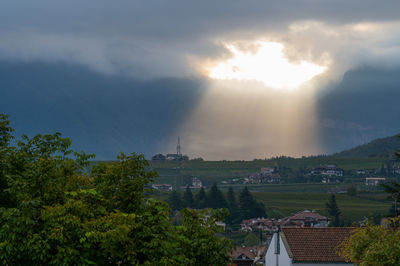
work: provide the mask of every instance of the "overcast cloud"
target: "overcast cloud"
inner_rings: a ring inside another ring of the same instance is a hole
[[[132,75],[138,78],[151,78],[169,76],[189,76],[198,74],[198,62],[204,60],[215,60],[229,55],[222,45],[227,42],[243,43],[259,39],[275,40],[285,43],[287,54],[294,60],[305,57],[318,61],[331,60],[337,68],[346,69],[365,61],[385,58],[392,62],[397,60],[399,40],[399,1],[355,1],[320,1],[310,0],[288,1],[181,1],[174,0],[164,1],[134,1],[130,0],[108,1],[71,0],[67,1],[39,0],[34,1],[23,0],[19,1],[3,1],[0,5],[0,54],[2,58],[27,60],[62,61],[87,65],[95,70],[107,73],[119,73]]]
[[[103,74],[116,74],[130,77],[146,80],[137,84],[151,84],[159,89],[166,85],[169,90],[178,86],[187,92],[192,82],[171,83],[164,80],[153,84],[151,80],[166,77],[199,81],[206,77],[210,68],[232,56],[227,46],[231,45],[242,52],[255,52],[257,43],[278,42],[283,45],[285,54],[291,62],[306,61],[328,69],[303,87],[296,93],[282,93],[253,82],[217,81],[201,82],[200,92],[182,100],[187,106],[182,112],[177,95],[171,94],[171,102],[166,103],[164,97],[150,96],[143,102],[147,108],[167,114],[178,111],[169,121],[180,121],[161,131],[174,140],[161,142],[159,150],[167,152],[174,149],[176,136],[181,136],[185,151],[190,155],[200,155],[211,159],[232,158],[252,158],[285,154],[296,156],[333,151],[332,146],[344,148],[360,143],[360,133],[365,140],[398,132],[398,127],[390,127],[397,118],[391,118],[383,125],[375,122],[381,121],[382,113],[399,113],[395,111],[380,111],[385,105],[395,110],[399,104],[384,104],[397,97],[394,92],[381,101],[375,109],[369,108],[376,99],[363,95],[368,99],[356,111],[353,107],[361,95],[352,95],[355,85],[365,92],[388,86],[392,92],[398,88],[383,82],[385,75],[373,87],[350,78],[341,93],[339,89],[344,72],[364,66],[371,66],[373,70],[385,68],[400,69],[400,1],[352,0],[307,0],[285,1],[205,0],[201,1],[155,0],[2,0],[0,4],[0,60],[79,64]],[[112,116],[112,122],[141,113],[133,103],[131,108],[120,117]],[[139,92],[130,97],[140,101],[141,89],[148,90],[154,86],[127,86],[131,92]],[[365,106],[372,119],[364,121],[348,115],[364,116],[360,111]],[[134,128],[126,128],[126,122],[120,122],[116,128],[128,136]],[[86,83],[80,84],[78,78],[73,84],[81,91],[90,91]],[[138,116],[155,125],[161,122],[154,116]],[[336,101],[327,101],[326,95],[339,91]],[[342,109],[347,100],[349,108],[344,112],[334,111]],[[357,140],[338,145],[352,136]],[[37,84],[36,90],[42,90],[46,84]],[[147,146],[155,141],[150,140],[139,144]],[[106,90],[116,90],[110,82]],[[119,110],[119,103],[109,110]],[[379,133],[383,126],[389,126],[383,133]],[[361,72],[370,77],[373,71]],[[155,98],[166,105],[155,104]],[[108,102],[108,96],[98,100]],[[148,128],[144,122],[139,128]],[[325,90],[320,88],[332,88],[337,90]],[[75,93],[72,98],[80,99]],[[397,72],[390,72],[394,78]],[[84,124],[89,130],[91,124]],[[315,94],[314,89],[323,93]],[[343,91],[349,91],[349,97]],[[49,89],[58,88],[52,85]]]

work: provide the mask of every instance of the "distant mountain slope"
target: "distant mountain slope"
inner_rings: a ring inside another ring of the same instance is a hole
[[[131,153],[132,152],[143,153],[148,157],[158,152],[166,152],[162,148],[167,143],[175,143],[180,125],[188,117],[202,95],[202,82],[198,80],[171,78],[143,81],[120,76],[108,75],[93,72],[83,66],[60,64],[49,64],[37,62],[21,63],[0,61],[0,113],[8,114],[17,136],[23,133],[33,136],[37,134],[61,132],[63,136],[71,138],[74,149],[79,151],[84,150],[89,153],[95,153],[100,160],[114,159],[119,152]]]
[[[342,81],[327,94],[320,98],[317,102],[317,113],[319,120],[321,142],[326,153],[333,153],[342,151],[358,145],[364,144],[375,139],[384,137],[394,135],[400,132],[400,68],[386,69],[380,69],[368,67],[361,68],[349,71],[345,74]]]
[[[71,138],[74,149],[97,154],[98,160],[113,160],[119,151],[144,153],[148,157],[159,152],[173,152],[181,125],[191,117],[192,112],[204,95],[207,81],[196,79],[168,78],[144,81],[113,75],[106,75],[94,72],[82,66],[53,63],[0,61],[0,112],[9,114],[12,125],[16,130],[16,135],[60,132],[65,136]],[[363,68],[347,72],[342,81],[336,87],[316,99],[316,110],[321,147],[325,154],[332,154],[367,142],[374,139],[396,134],[400,131],[400,68],[385,70]],[[377,148],[367,152],[358,152],[363,156],[383,153]],[[349,151],[340,156],[351,156],[358,153]]]
[[[389,157],[393,156],[396,151],[400,150],[400,134],[394,136],[383,138],[376,139],[366,144],[354,147],[354,148],[347,150],[334,154],[334,156],[341,157]]]

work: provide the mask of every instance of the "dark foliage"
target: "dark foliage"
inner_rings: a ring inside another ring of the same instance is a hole
[[[336,227],[341,226],[340,215],[341,213],[336,202],[336,198],[334,194],[332,194],[329,200],[326,204],[326,209],[329,215],[332,219],[330,225]]]

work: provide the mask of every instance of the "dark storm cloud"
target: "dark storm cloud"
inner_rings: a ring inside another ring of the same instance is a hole
[[[202,97],[204,83],[198,80],[184,79],[159,79],[148,81],[138,81],[133,79],[94,73],[83,67],[71,66],[62,64],[25,63],[0,62],[0,82],[1,86],[0,113],[5,113],[9,116],[18,137],[23,133],[33,136],[39,133],[49,133],[60,132],[65,136],[71,138],[74,149],[96,154],[98,159],[114,159],[119,152],[134,152],[143,153],[148,157],[157,152],[161,152],[160,147],[170,142],[175,143],[177,136],[175,131],[190,112],[197,99]]]
[[[98,153],[103,158],[111,159],[120,150],[154,153],[172,151],[179,134],[187,154],[212,158],[252,158],[258,156],[314,154],[319,151],[319,134],[323,151],[335,151],[359,143],[360,135],[366,140],[398,130],[398,126],[390,121],[398,121],[397,112],[388,116],[384,123],[391,124],[383,131],[379,131],[383,126],[379,117],[386,115],[378,110],[380,104],[397,111],[397,87],[373,109],[376,116],[363,115],[350,108],[360,97],[366,110],[373,105],[377,97],[368,95],[374,88],[353,81],[354,86],[339,86],[345,72],[363,65],[400,69],[400,1],[353,0],[309,0],[281,1],[217,0],[190,1],[164,0],[1,0],[0,5],[0,59],[2,94],[0,107],[14,119],[18,130],[32,134],[46,130],[50,131],[59,130],[72,138],[79,148]],[[284,52],[291,62],[307,61],[326,67],[327,71],[313,81],[318,97],[315,109],[312,101],[300,92],[298,97],[282,97],[275,91],[261,88],[263,98],[243,84],[237,84],[238,89],[216,82],[220,87],[213,87],[202,79],[212,66],[232,56],[225,45],[232,45],[247,52],[256,48],[256,44],[264,41],[280,42],[284,47]],[[377,87],[393,87],[381,78]],[[352,88],[359,86],[361,90],[352,96]],[[288,106],[297,106],[298,110],[284,110]],[[241,119],[229,119],[234,113]],[[279,119],[275,115],[276,110],[281,110]],[[357,115],[371,119],[357,119]],[[226,127],[231,129],[227,135]]]
[[[399,18],[398,12],[400,5],[399,1],[387,1],[383,4],[378,1],[367,0],[351,1],[321,1],[309,0],[287,1],[181,1],[172,0],[146,1],[107,1],[103,0],[89,1],[85,0],[57,1],[45,0],[31,1],[3,1],[0,13],[2,18],[2,26],[14,29],[18,27],[28,27],[68,32],[105,33],[129,33],[137,36],[170,39],[189,36],[199,36],[205,34],[213,35],[236,29],[256,30],[273,29],[280,25],[285,25],[297,20],[319,20],[336,23],[345,23],[363,21],[380,21],[395,20]]]
[[[377,22],[398,20],[399,1],[387,1],[383,4],[378,1],[320,1],[310,0],[288,1],[180,1],[173,0],[165,1],[130,1],[126,0],[112,1],[98,0],[94,1],[82,0],[58,1],[46,0],[22,1],[3,1],[0,5],[0,56],[28,60],[67,61],[88,65],[97,70],[110,73],[117,72],[135,73],[136,76],[185,76],[193,74],[188,56],[195,56],[217,58],[224,53],[219,41],[233,39],[249,39],[262,37],[269,33],[274,33],[287,30],[288,26],[297,21],[313,20],[336,25],[369,21]]]

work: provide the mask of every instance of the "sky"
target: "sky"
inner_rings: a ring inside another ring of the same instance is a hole
[[[373,126],[355,121],[336,121],[334,117],[321,117],[320,99],[340,86],[346,73],[366,66],[384,71],[392,71],[400,67],[400,2],[363,0],[347,1],[304,0],[290,1],[186,1],[80,0],[35,0],[3,0],[0,4],[0,61],[26,63],[37,62],[83,66],[99,75],[128,78],[145,83],[161,79],[185,79],[203,82],[201,95],[185,109],[185,115],[169,131],[167,140],[156,145],[159,152],[171,152],[174,148],[176,138],[180,135],[186,154],[213,159],[247,159],[283,155],[298,156],[325,153],[333,150],[327,149],[325,132],[333,126],[359,128],[356,135],[353,131],[354,144],[365,142],[374,136],[393,133],[394,129],[382,131],[378,134],[362,133],[364,129]],[[161,123],[152,117],[152,123]]]

